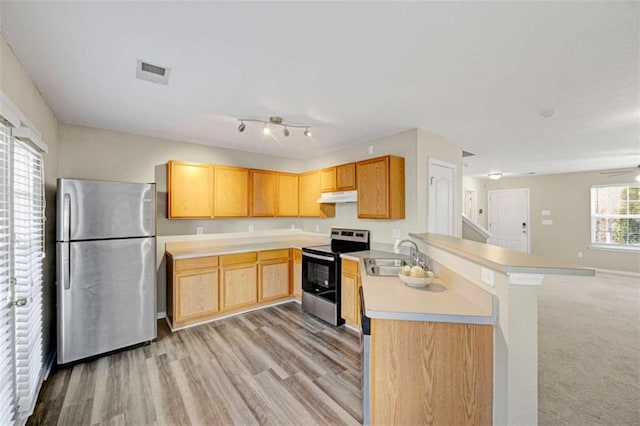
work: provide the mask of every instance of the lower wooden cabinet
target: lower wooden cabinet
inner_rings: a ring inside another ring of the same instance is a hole
[[[220,261],[222,269],[221,284],[221,311],[230,310],[249,306],[257,303],[257,265],[256,267],[257,256],[255,252],[221,256]]]
[[[208,257],[174,260],[168,255],[167,260],[167,314],[173,326],[175,327],[207,319],[219,312],[218,257]]]
[[[292,293],[292,275],[296,274],[291,261],[291,249],[281,249],[174,260],[171,254],[167,251],[167,315],[173,329],[205,321],[234,312],[238,312],[275,301],[289,299]],[[301,262],[300,249],[298,257],[297,282],[301,282]]]
[[[292,292],[293,296],[300,300],[302,296],[302,255],[300,249],[292,249]]]
[[[360,326],[359,289],[360,283],[359,266],[359,262],[343,259],[342,264],[341,289],[341,316],[347,324],[357,328]]]

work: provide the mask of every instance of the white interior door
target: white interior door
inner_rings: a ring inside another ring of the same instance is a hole
[[[428,216],[428,232],[453,236],[455,231],[454,220],[455,184],[455,165],[435,160],[429,160],[429,199]]]
[[[526,253],[530,253],[529,210],[529,189],[511,189],[509,190],[500,190],[488,191],[489,227],[489,231],[493,234],[488,243]]]
[[[476,189],[465,189],[465,208],[464,212],[468,219],[469,219],[475,223],[477,223],[477,206]]]

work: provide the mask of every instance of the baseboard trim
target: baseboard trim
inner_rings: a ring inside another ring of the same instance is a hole
[[[159,319],[167,318],[166,317],[166,312],[157,312],[156,318]]]
[[[615,270],[596,268],[594,268],[597,273],[602,273],[614,275],[633,277],[639,277],[640,279],[640,273],[633,272],[627,271]]]

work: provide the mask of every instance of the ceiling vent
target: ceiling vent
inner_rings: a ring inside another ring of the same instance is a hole
[[[166,85],[168,84],[169,77],[171,70],[171,68],[164,67],[145,62],[141,60],[137,60],[136,78],[147,81],[159,84]]]

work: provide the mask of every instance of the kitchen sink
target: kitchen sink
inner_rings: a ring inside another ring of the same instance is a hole
[[[378,276],[397,276],[404,267],[405,266],[410,264],[403,259],[391,258],[365,258],[364,262],[367,275]]]

